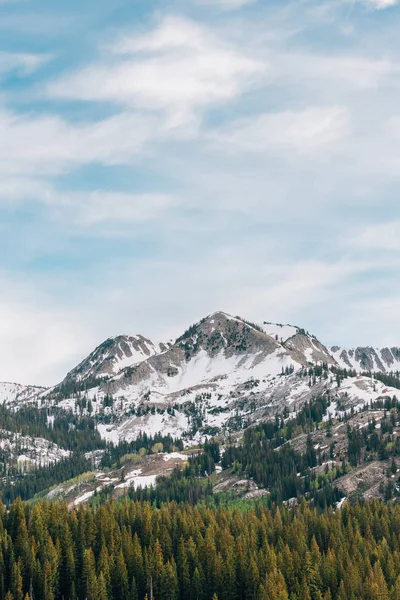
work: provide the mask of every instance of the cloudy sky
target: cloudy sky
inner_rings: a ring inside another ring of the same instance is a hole
[[[0,380],[52,384],[106,336],[139,332],[159,340],[174,337],[189,324],[218,309],[252,319],[295,323],[313,332],[326,344],[359,345],[400,345],[400,48],[398,42],[400,10],[395,0],[215,0],[60,0],[0,1]]]

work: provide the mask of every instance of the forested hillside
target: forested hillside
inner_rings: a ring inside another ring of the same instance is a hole
[[[400,507],[376,502],[344,506],[341,511],[319,513],[303,503],[296,509],[281,508],[271,511],[259,505],[248,511],[226,508],[215,510],[201,506],[168,504],[156,509],[149,504],[125,500],[118,505],[109,504],[96,510],[85,508],[69,511],[66,505],[55,503],[42,503],[26,507],[18,499],[8,512],[0,509],[0,599],[90,600],[284,600],[397,600],[400,596]]]

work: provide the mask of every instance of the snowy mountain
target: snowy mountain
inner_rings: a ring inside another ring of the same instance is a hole
[[[332,399],[331,412],[361,405],[384,394],[395,394],[396,390],[370,378],[358,376],[339,388],[337,378],[332,368],[354,369],[358,373],[365,371],[378,371],[384,373],[400,368],[400,350],[395,348],[380,350],[365,348],[350,350],[335,347],[329,350],[314,336],[297,326],[268,323],[255,324],[223,312],[216,312],[188,328],[173,344],[156,344],[141,335],[116,337],[106,340],[75,368],[71,370],[60,384],[50,390],[10,389],[6,400],[16,407],[29,404],[46,408],[50,413],[70,415],[75,420],[86,415],[94,416],[101,436],[116,443],[123,439],[131,440],[141,432],[152,434],[159,432],[185,437],[189,442],[226,431],[240,430],[252,423],[267,419],[285,411],[293,412],[313,397],[328,393]]]
[[[285,424],[315,410],[321,425],[312,432],[315,449],[325,453],[334,444],[336,460],[347,451],[347,423],[352,421],[362,428],[374,418],[378,430],[385,407],[392,407],[400,393],[400,348],[328,348],[312,334],[297,326],[264,321],[259,324],[219,311],[192,325],[173,342],[158,344],[141,335],[122,335],[107,339],[67,374],[59,384],[50,389],[0,382],[0,474],[9,499],[18,492],[30,496],[46,489],[46,498],[66,500],[70,506],[92,501],[97,494],[119,498],[130,487],[154,484],[159,475],[170,476],[175,466],[186,462],[191,453],[197,453],[199,444],[213,436],[225,448],[233,439],[238,448],[243,442],[243,429],[269,421]],[[304,431],[289,441],[299,451],[304,452],[307,437]],[[172,436],[169,449],[155,450],[160,444],[152,438],[158,434]],[[220,473],[225,486],[236,485],[236,474]],[[254,486],[250,494],[269,493],[243,478],[244,489]],[[370,484],[378,489],[380,480],[373,472]],[[36,483],[36,468],[42,481]],[[133,441],[131,446],[117,444]]]
[[[76,367],[68,373],[64,381],[73,380],[83,381],[93,379],[112,376],[117,373],[122,369],[139,363],[158,353],[162,352],[167,349],[167,345],[154,343],[141,335],[130,336],[124,335],[119,336],[108,339],[100,345],[86,358]]]
[[[45,466],[59,461],[69,456],[70,452],[43,438],[37,438],[29,436],[23,436],[19,433],[9,431],[0,429],[0,450],[4,458],[7,457],[7,461],[11,463],[15,460],[22,469],[34,466]]]
[[[369,371],[386,373],[384,372],[400,371],[400,347],[396,347],[379,349],[371,347],[359,347],[352,349],[348,349],[335,346],[331,348],[332,355],[337,363],[342,368],[353,369],[357,372]]]
[[[0,404],[23,404],[29,399],[38,395],[46,390],[46,388],[37,386],[30,386],[14,383],[4,382],[0,382]]]
[[[238,383],[252,377],[275,376],[290,368],[297,369],[311,362],[326,362],[333,365],[334,361],[327,349],[314,338],[297,330],[294,335],[282,342],[278,341],[259,326],[221,312],[217,312],[189,328],[169,349],[119,373],[104,385],[109,394],[116,394],[134,387],[135,391],[139,388],[143,393],[150,389],[161,396],[177,394],[181,391],[212,383],[221,378],[228,378],[230,385],[234,382]]]
[[[313,336],[299,327],[267,323],[260,325],[251,323],[223,312],[217,312],[192,325],[172,345],[156,345],[142,336],[121,336],[107,340],[70,372],[61,384],[41,395],[41,404],[52,410],[62,410],[77,417],[88,412],[96,417],[98,429],[103,437],[117,443],[121,439],[133,439],[141,432],[152,434],[159,432],[185,436],[189,441],[226,430],[238,430],[251,423],[273,416],[287,408],[291,411],[312,397],[335,389],[334,377],[316,381],[308,376],[308,369],[314,365],[324,365],[324,369],[338,365],[335,355]],[[356,392],[354,398],[348,393],[349,406],[359,404]]]

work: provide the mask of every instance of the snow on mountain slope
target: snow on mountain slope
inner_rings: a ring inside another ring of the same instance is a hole
[[[167,345],[154,343],[141,335],[129,336],[123,335],[108,339],[100,345],[86,358],[76,367],[68,373],[64,381],[74,379],[81,381],[111,376],[119,372],[120,370],[145,360],[154,355],[167,349]]]
[[[19,405],[34,403],[47,408],[52,416],[60,411],[73,414],[75,419],[88,414],[95,416],[98,429],[104,439],[115,442],[133,439],[142,431],[150,435],[160,432],[182,437],[191,442],[226,430],[237,431],[254,422],[272,418],[286,408],[292,413],[315,396],[328,393],[334,398],[331,410],[335,410],[334,401],[343,406],[355,407],[384,393],[384,385],[378,382],[370,386],[370,378],[355,378],[347,392],[337,388],[336,377],[328,371],[330,366],[352,367],[358,371],[375,370],[396,370],[400,364],[400,350],[395,348],[379,350],[368,348],[345,350],[338,347],[329,350],[317,339],[299,327],[264,322],[261,326],[223,312],[217,312],[189,327],[176,341],[166,345],[153,343],[143,336],[120,336],[106,340],[66,376],[63,382],[51,390],[21,397]],[[310,377],[310,368],[319,364],[319,375]],[[390,388],[390,395],[397,393]]]
[[[46,388],[35,386],[28,386],[15,383],[1,382],[0,385],[0,404],[11,404],[18,403],[23,404],[30,398],[44,392]]]
[[[366,371],[377,372],[392,372],[400,371],[400,348],[396,347],[379,349],[371,347],[359,347],[352,349],[348,349],[335,346],[331,348],[331,354],[341,368],[352,369],[358,372]]]
[[[239,413],[245,414],[250,403],[262,406],[271,404],[268,400],[276,387],[281,388],[281,375],[298,372],[311,363],[335,363],[324,346],[313,337],[298,328],[285,329],[285,334],[293,334],[282,343],[261,327],[223,312],[216,312],[192,326],[167,349],[131,366],[121,369],[118,373],[102,382],[95,379],[93,387],[84,393],[91,402],[91,411],[98,418],[100,434],[111,441],[136,437],[141,430],[151,434],[161,431],[177,435],[200,429],[194,425],[200,423],[203,430],[216,431],[234,422]],[[55,401],[59,408],[77,413],[82,409],[74,397],[58,397]],[[276,402],[282,404],[291,391],[287,384],[283,393],[276,395]],[[302,379],[300,387],[309,396],[308,381]],[[274,403],[274,411],[280,410]]]
[[[293,354],[296,353],[302,357],[302,364],[314,364],[325,363],[329,365],[333,365],[337,363],[326,347],[313,336],[309,334],[304,333],[300,330],[297,334],[287,340],[287,341],[282,344],[287,349]]]
[[[313,336],[304,330],[296,326],[290,325],[275,324],[268,322],[263,322],[263,330],[270,336],[281,343],[283,347],[291,352],[295,352],[302,357],[302,364],[307,363],[320,363],[335,364],[335,359],[326,347]]]
[[[162,412],[148,413],[141,416],[135,416],[126,418],[122,418],[119,422],[111,424],[99,424],[98,429],[102,438],[117,445],[122,440],[130,441],[136,439],[140,432],[149,436],[153,436],[160,432],[164,435],[168,435],[179,438],[189,429],[189,420],[187,416],[184,412],[175,411],[172,415],[164,411]]]
[[[299,368],[305,361],[304,356],[289,351],[261,330],[235,317],[220,312],[209,316],[187,330],[171,348],[121,372],[103,385],[111,395],[133,387],[142,391],[152,389],[163,394],[173,394],[193,387],[212,382],[216,378],[229,377],[233,384],[253,376],[276,375],[284,368],[294,364]]]
[[[339,389],[333,384],[331,384],[331,389],[336,392],[331,404],[328,408],[327,414],[323,420],[327,420],[331,417],[343,417],[345,412],[353,409],[355,413],[361,410],[372,401],[373,403],[380,398],[388,397],[393,398],[394,396],[399,397],[399,390],[386,385],[380,381],[370,377],[357,375],[356,377],[350,377],[345,379]]]
[[[23,436],[19,433],[16,433],[0,429],[0,449],[3,455],[7,457],[7,462],[11,464],[18,463],[21,467],[25,467],[29,468],[29,465],[45,466],[59,461],[69,456],[70,452],[43,438],[36,438],[29,436]]]

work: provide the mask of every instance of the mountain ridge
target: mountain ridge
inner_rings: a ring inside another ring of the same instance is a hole
[[[397,363],[397,349],[346,349],[339,346],[329,348],[302,327],[266,322],[259,324],[218,310],[193,324],[173,341],[159,345],[143,335],[121,335],[108,338],[71,370],[60,383],[49,389],[0,383],[0,408],[2,423],[0,445],[3,455],[3,472],[8,479],[7,495],[12,498],[22,471],[28,483],[25,492],[28,496],[35,487],[33,468],[46,469],[46,482],[59,483],[65,479],[54,494],[68,497],[72,504],[89,501],[98,489],[106,490],[109,481],[120,481],[118,471],[95,473],[89,483],[79,481],[67,483],[70,477],[91,469],[95,471],[109,453],[109,467],[114,464],[111,456],[131,457],[132,478],[113,484],[116,498],[131,482],[146,485],[159,475],[170,474],[167,461],[185,462],[185,455],[176,454],[176,449],[193,452],[212,438],[226,448],[239,446],[256,430],[278,428],[299,451],[305,453],[307,427],[292,439],[290,423],[300,425],[303,418],[319,423],[311,437],[326,456],[331,445],[337,446],[333,454],[337,461],[346,447],[346,423],[350,421],[362,426],[371,418],[381,418],[381,410],[398,406],[400,375],[389,372]],[[167,445],[169,454],[147,462],[139,454],[143,444],[152,455],[157,454],[159,443]],[[379,370],[374,375],[364,369],[370,365]],[[373,473],[373,486],[379,481]]]
[[[188,439],[194,440],[229,429],[241,428],[258,420],[268,419],[274,414],[300,406],[318,393],[341,397],[334,371],[348,370],[353,378],[348,392],[347,405],[356,407],[386,390],[383,384],[371,386],[362,374],[370,364],[382,374],[389,373],[397,363],[397,348],[377,351],[366,348],[351,350],[336,346],[328,348],[313,335],[298,326],[277,324],[265,321],[259,324],[218,310],[190,326],[172,343],[156,343],[141,334],[110,337],[100,344],[55,386],[49,389],[16,388],[8,392],[7,402],[16,410],[25,405],[44,406],[49,412],[60,411],[64,414],[93,416],[103,438],[116,442],[122,439],[132,439],[142,431],[152,435],[158,431],[165,431],[173,435],[186,435]]]

